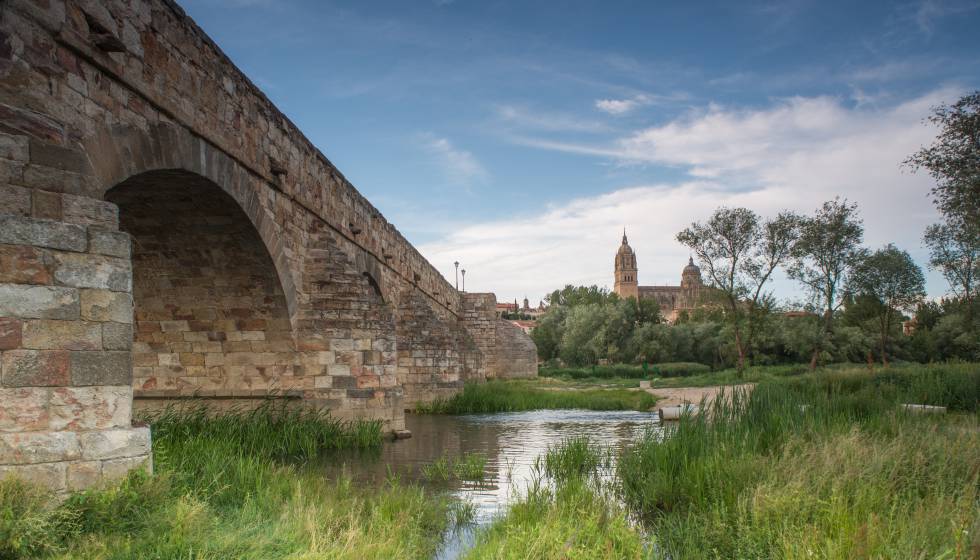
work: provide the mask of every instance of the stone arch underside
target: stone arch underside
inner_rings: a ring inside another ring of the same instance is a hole
[[[252,397],[294,393],[308,387],[297,361],[287,301],[273,262],[254,226],[235,200],[208,179],[186,171],[168,170],[143,173],[129,178],[106,193],[106,199],[119,207],[120,229],[132,235],[133,289],[134,310],[133,381],[136,397],[208,396],[213,397]]]

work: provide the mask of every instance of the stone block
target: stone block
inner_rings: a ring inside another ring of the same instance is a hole
[[[2,364],[2,386],[7,387],[30,387],[63,386],[69,384],[69,352],[61,350],[22,350],[6,350],[0,357]]]
[[[131,254],[131,240],[128,233],[100,228],[94,227],[89,228],[88,232],[89,238],[89,252],[123,258],[130,258]]]
[[[21,216],[0,214],[0,243],[19,245],[28,245],[45,247],[67,251],[84,252],[87,247],[87,236],[84,228],[74,224],[45,220],[39,220]]]
[[[0,464],[9,465],[17,465],[75,460],[81,456],[81,449],[78,436],[75,432],[65,431],[52,432],[47,430],[39,432],[22,432],[0,433]]]
[[[150,453],[150,427],[134,427],[84,432],[79,433],[81,457],[86,460],[101,460],[142,456]]]
[[[17,319],[5,317],[0,317],[0,351],[16,349],[21,347],[22,335],[22,322]]]
[[[145,468],[147,471],[152,472],[152,455],[147,455],[140,457],[135,457],[107,460],[102,462],[102,476],[104,481],[109,482],[121,480],[127,476],[130,471],[139,468]]]
[[[82,320],[101,321],[123,323],[133,323],[133,297],[128,293],[97,289],[81,289],[80,294],[80,311]]]
[[[66,482],[68,491],[76,491],[99,486],[103,479],[102,466],[102,461],[73,461],[67,465]]]
[[[130,262],[126,260],[98,255],[71,253],[60,253],[55,255],[54,279],[58,285],[74,287],[105,289],[114,291],[131,292],[132,282],[132,273]]]
[[[24,318],[63,319],[76,319],[80,317],[80,303],[78,291],[72,288],[49,286],[34,286],[10,284],[0,284],[0,316],[8,316]]]
[[[70,373],[72,386],[78,387],[98,385],[122,385],[130,383],[132,372],[132,353],[123,351],[97,351],[93,352],[72,352],[70,358]]]
[[[0,388],[0,403],[4,403],[0,408],[0,432],[13,431],[31,431],[48,429],[50,417],[48,408],[50,400],[50,390],[43,388]]]
[[[331,364],[327,366],[329,375],[334,376],[350,376],[351,374],[350,366],[345,364]]]
[[[29,136],[13,135],[0,133],[0,158],[17,161],[24,162],[28,161],[29,152],[28,143]]]
[[[102,334],[103,348],[107,350],[131,350],[133,342],[133,329],[131,324],[106,322],[102,326]]]
[[[113,230],[118,229],[118,207],[111,203],[83,196],[65,194],[63,198],[62,209],[65,221],[75,224],[97,226]]]
[[[45,463],[30,465],[8,466],[0,466],[0,480],[10,477],[14,477],[30,484],[44,487],[55,492],[65,491],[66,485],[66,479],[67,463],[60,462],[58,463]]]
[[[0,245],[0,283],[28,284],[39,285],[51,284],[53,279],[50,270],[53,260],[46,251],[32,246],[16,245]]]
[[[59,221],[63,220],[62,201],[62,196],[60,193],[38,190],[33,190],[31,209],[30,213],[34,218]]]
[[[31,319],[24,321],[22,346],[26,348],[40,350],[102,350],[101,324],[82,321],[71,321],[40,319]]]
[[[29,154],[31,163],[36,165],[53,168],[65,171],[82,174],[89,173],[91,169],[87,157],[82,152],[54,144],[46,143],[31,137]]]
[[[82,430],[103,429],[117,427],[127,427],[131,426],[132,387],[125,386],[63,387],[50,389],[49,422],[51,430]]]
[[[10,214],[22,216],[28,216],[31,212],[31,190],[24,187],[4,184],[0,184],[0,214]]]

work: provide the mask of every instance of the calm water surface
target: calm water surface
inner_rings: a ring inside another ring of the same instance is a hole
[[[490,523],[495,517],[506,512],[507,506],[526,492],[527,486],[534,478],[534,461],[549,448],[569,437],[587,435],[594,441],[617,450],[622,448],[648,429],[661,430],[655,413],[628,411],[601,412],[578,410],[546,410],[538,411],[457,416],[406,414],[406,426],[413,434],[413,438],[386,444],[379,452],[343,454],[327,467],[332,470],[345,469],[357,482],[378,483],[390,474],[397,474],[404,481],[415,481],[447,491],[460,500],[473,505],[475,512],[472,524],[447,534],[436,559],[444,560],[456,558],[472,545],[477,529]],[[455,458],[465,453],[482,453],[487,457],[486,478],[480,482],[428,483],[422,475],[421,468],[444,456]]]

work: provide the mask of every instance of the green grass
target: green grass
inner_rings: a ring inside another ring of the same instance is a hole
[[[508,412],[544,409],[634,410],[648,410],[656,403],[656,398],[645,392],[616,389],[579,389],[548,380],[508,380],[504,381],[491,381],[481,384],[467,384],[461,392],[448,399],[440,399],[417,407],[417,412],[439,414],[458,414]]]
[[[615,379],[619,378],[632,379],[644,379],[652,377],[684,377],[711,372],[711,367],[700,363],[684,362],[673,362],[641,365],[623,364],[589,366],[585,367],[543,367],[539,369],[539,376],[569,380],[592,379]]]
[[[447,482],[451,480],[474,481],[484,480],[486,464],[488,459],[486,455],[481,453],[466,453],[455,459],[444,454],[431,463],[423,466],[421,470],[423,477],[430,481],[437,482]]]
[[[174,409],[151,418],[154,438],[155,473],[151,476],[135,471],[122,483],[106,489],[76,493],[58,507],[50,507],[50,495],[12,480],[0,481],[0,558],[125,559],[135,558],[196,559],[307,557],[311,558],[431,558],[448,518],[449,500],[428,495],[418,487],[390,480],[379,488],[356,488],[347,477],[329,482],[316,467],[316,458],[330,449],[377,446],[380,441],[380,426],[374,423],[344,423],[309,409],[280,409],[271,405],[256,411],[236,411],[210,416],[198,408]]]
[[[575,478],[595,478],[605,469],[612,467],[612,458],[610,452],[591,440],[588,436],[574,436],[564,440],[557,446],[550,446],[545,454],[536,461],[536,468],[544,473],[549,479],[559,482],[563,482]]]
[[[970,365],[902,367],[873,374],[861,369],[827,371],[812,375],[762,381],[750,395],[738,391],[730,401],[716,400],[710,414],[683,420],[664,441],[652,434],[622,455],[617,470],[622,495],[628,504],[646,520],[665,558],[969,558],[980,552],[977,489],[980,460],[980,427],[976,416],[980,370]],[[961,414],[931,416],[902,413],[897,404],[908,401],[949,406]]]
[[[605,491],[596,475],[608,466],[609,454],[600,446],[586,437],[575,437],[549,449],[537,466],[546,478],[534,480],[525,497],[512,505],[507,514],[479,534],[476,546],[464,556],[470,560],[501,559],[618,559],[641,558],[643,547],[642,537],[629,522],[626,511]]]

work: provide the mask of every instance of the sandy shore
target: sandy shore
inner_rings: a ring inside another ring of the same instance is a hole
[[[709,402],[715,399],[720,392],[724,389],[726,394],[730,395],[735,388],[742,388],[750,392],[754,387],[753,383],[739,385],[673,388],[657,388],[645,389],[650,393],[658,398],[656,406],[660,408],[685,404],[699,404],[703,398]]]

